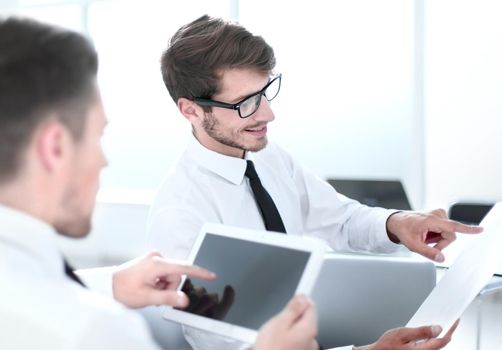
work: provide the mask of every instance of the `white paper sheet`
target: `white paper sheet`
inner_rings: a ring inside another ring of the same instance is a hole
[[[428,325],[440,325],[443,329],[440,338],[449,330],[454,323],[463,313],[476,296],[489,281],[497,268],[502,254],[502,202],[498,202],[492,209],[481,223],[484,231],[466,245],[444,276],[408,323],[406,327],[418,327]]]

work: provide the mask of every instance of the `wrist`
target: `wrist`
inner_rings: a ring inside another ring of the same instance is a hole
[[[398,231],[399,233],[399,215],[402,211],[397,211],[393,213],[387,218],[386,225],[386,229],[388,237],[392,242],[397,244],[402,243],[396,234]],[[360,350],[367,350],[363,348],[362,349],[355,348],[353,349]]]
[[[123,269],[119,266],[115,268],[112,274],[112,294],[114,299],[119,302],[127,306],[124,294],[123,282],[124,276]]]
[[[112,274],[112,279],[111,277],[112,282],[111,289],[113,298],[117,301],[121,301],[119,299],[120,297],[117,292],[117,286],[118,282],[117,281],[117,270],[114,270]]]

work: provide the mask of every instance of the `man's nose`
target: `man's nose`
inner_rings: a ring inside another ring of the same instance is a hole
[[[274,120],[275,118],[274,114],[271,108],[270,103],[265,96],[262,95],[261,98],[260,104],[258,109],[252,116],[254,120],[259,121],[263,121],[270,122]]]

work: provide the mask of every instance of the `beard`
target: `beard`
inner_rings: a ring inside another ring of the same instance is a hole
[[[261,142],[256,142],[250,145],[251,144],[246,145],[244,142],[240,141],[238,135],[226,135],[222,132],[221,127],[221,123],[216,119],[212,113],[205,113],[205,117],[202,123],[202,126],[204,130],[211,138],[220,143],[224,145],[244,151],[258,152],[266,147],[268,141],[266,135]],[[249,126],[249,128],[253,128],[255,126]]]
[[[92,225],[91,224],[91,217],[80,217],[74,216],[72,217],[67,217],[64,219],[56,222],[54,225],[55,230],[60,234],[67,237],[76,238],[84,238],[90,233]]]
[[[78,201],[77,191],[70,188],[66,190],[61,203],[61,209],[62,215],[54,224],[55,230],[60,234],[67,237],[76,238],[83,238],[87,236],[91,230],[92,226],[92,206],[87,214]]]

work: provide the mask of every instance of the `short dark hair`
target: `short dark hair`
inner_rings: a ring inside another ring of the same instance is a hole
[[[91,43],[79,33],[56,27],[28,19],[11,17],[0,20],[0,182],[6,180],[15,175],[19,168],[23,153],[38,125],[52,114],[68,128],[75,140],[82,139],[87,113],[96,96],[96,77],[98,66],[97,54]]]
[[[273,49],[265,41],[261,36],[255,36],[239,25],[205,15],[192,22],[181,27],[170,40],[168,48],[163,54],[161,60],[161,69],[164,82],[172,98],[176,103],[181,96],[192,100],[197,97],[210,98],[218,92],[221,70],[232,68],[252,68],[269,75],[274,68],[276,63]]]

